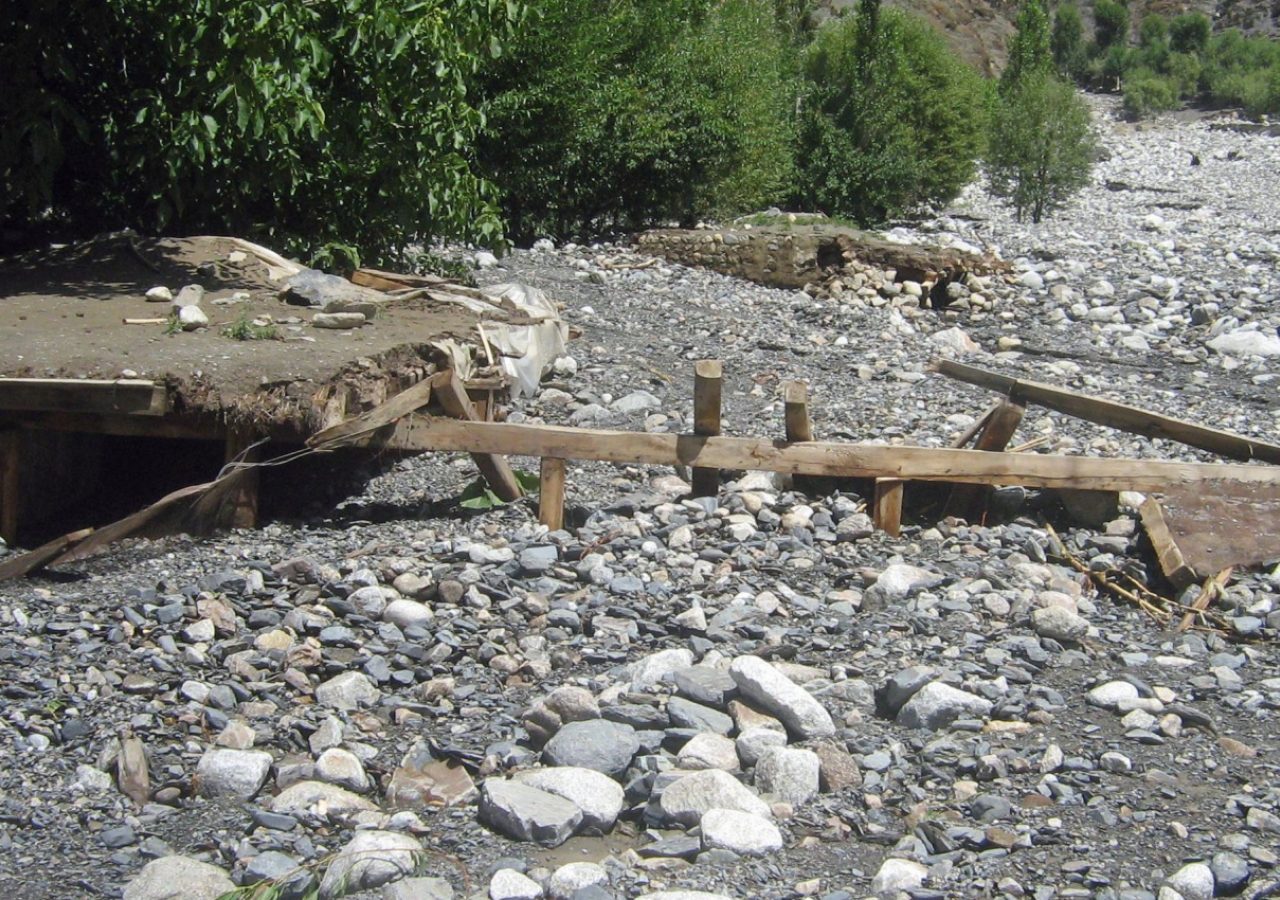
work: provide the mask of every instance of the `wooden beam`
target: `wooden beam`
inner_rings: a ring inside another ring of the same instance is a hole
[[[789,381],[784,386],[785,422],[786,441],[791,442],[805,442],[814,440],[808,408],[807,384],[799,381]]]
[[[1248,461],[1258,460],[1274,464],[1280,463],[1280,446],[1203,426],[1118,403],[1084,395],[1042,383],[1017,379],[947,360],[934,363],[935,370],[955,379],[1004,393],[1014,398],[1109,427],[1148,437],[1168,439],[1230,458]]]
[[[406,451],[444,451],[535,456],[663,466],[696,466],[859,478],[890,477],[911,480],[1102,490],[1158,491],[1172,484],[1199,486],[1242,484],[1280,484],[1280,467],[1190,463],[1035,454],[994,453],[971,450],[824,442],[790,443],[757,438],[715,437],[596,430],[542,425],[468,422],[439,417],[413,415],[400,419],[393,428],[364,435],[361,445]]]
[[[695,363],[694,408],[694,430],[696,435],[709,436],[719,435],[721,431],[722,377],[723,371],[722,361],[717,360],[700,360]],[[713,468],[695,467],[692,471],[692,492],[695,497],[715,496],[719,489],[719,471]]]
[[[0,417],[5,425],[30,430],[82,432],[120,436],[170,439],[223,440],[227,429],[226,425],[211,417],[190,418],[183,416],[104,415],[90,413],[31,411],[12,413],[0,409]]]
[[[225,442],[224,462],[228,464],[237,463],[250,464],[240,472],[235,485],[229,492],[220,525],[229,528],[257,528],[259,508],[259,488],[260,480],[258,467],[251,465],[261,460],[260,448],[254,447],[254,436],[251,432],[237,428],[228,430]]]
[[[563,527],[565,494],[566,463],[564,459],[553,457],[542,457],[541,464],[539,494],[539,521],[551,531],[557,531]]]
[[[877,529],[884,531],[892,537],[900,535],[904,489],[904,481],[893,478],[876,478],[875,486],[873,523]]]
[[[37,410],[160,416],[168,412],[168,395],[165,387],[152,381],[135,379],[105,380],[14,378],[0,378],[0,410]]]
[[[17,546],[19,521],[21,512],[20,494],[21,482],[20,446],[21,440],[20,432],[14,429],[6,429],[0,432],[0,536],[11,547]]]
[[[48,564],[48,562],[61,555],[93,533],[93,528],[88,528],[59,537],[32,551],[10,557],[0,564],[0,581],[23,576],[39,569]]]
[[[482,450],[469,452],[489,486],[504,502],[511,502],[524,496],[524,492],[501,451]],[[462,382],[452,370],[448,370],[445,377],[434,388],[438,400],[445,413],[464,424],[486,426],[494,423],[481,422],[470,401]],[[539,453],[535,456],[555,455]]]
[[[975,445],[975,449],[986,452],[1003,451],[1011,440],[1025,413],[1025,406],[1007,399],[996,406],[986,418],[985,423]],[[980,485],[966,484],[953,486],[943,512],[943,518],[950,516],[964,517],[971,522],[975,521],[989,489]]]

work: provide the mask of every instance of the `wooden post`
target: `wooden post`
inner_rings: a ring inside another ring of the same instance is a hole
[[[16,546],[20,512],[20,433],[18,429],[8,428],[0,432],[0,535],[11,548]]]
[[[504,502],[511,502],[525,496],[504,456],[473,451],[472,457],[489,486]],[[480,420],[469,398],[462,382],[453,370],[449,370],[447,375],[435,387],[434,395],[447,415],[453,418],[475,422]]]
[[[697,436],[718,436],[721,430],[722,362],[718,360],[699,360],[695,364],[694,411],[694,431]],[[715,496],[718,492],[719,473],[717,469],[696,467],[692,471],[692,492],[694,496]]]
[[[256,467],[251,467],[238,473],[237,482],[227,497],[220,525],[229,528],[257,528],[259,508],[258,502],[260,477]],[[254,441],[252,433],[244,429],[232,427],[228,430],[225,440],[225,462],[256,463],[262,458],[258,448],[250,449]]]
[[[874,514],[873,519],[875,527],[896,538],[900,534],[904,487],[905,481],[893,478],[877,478],[875,482]]]
[[[539,521],[553,532],[563,528],[566,472],[566,462],[563,458],[549,457],[542,457],[541,462],[539,504]]]
[[[787,442],[813,442],[813,432],[807,406],[807,385],[799,381],[789,381],[784,386],[785,418],[786,438]]]
[[[991,452],[1003,451],[1019,426],[1025,413],[1025,406],[1012,399],[1006,399],[987,414],[983,428],[975,443],[975,450]],[[971,521],[982,514],[981,504],[991,490],[981,485],[969,484],[957,484],[952,488],[943,512],[943,519],[950,516],[965,517]]]

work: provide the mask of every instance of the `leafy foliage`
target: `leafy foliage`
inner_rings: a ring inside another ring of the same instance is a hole
[[[0,79],[9,87],[0,97],[0,116],[7,124],[0,142],[0,218],[12,221],[57,220],[86,230],[128,225],[147,230],[253,234],[302,255],[358,234],[361,254],[375,262],[396,257],[411,240],[436,233],[496,243],[502,235],[491,187],[478,175],[470,152],[482,120],[471,85],[478,65],[500,48],[522,11],[516,0],[427,0],[403,5],[376,0],[322,0],[264,5],[246,0],[12,0],[0,14]]]
[[[1122,46],[1127,43],[1130,23],[1130,14],[1127,6],[1114,0],[1098,0],[1095,4],[1095,37],[1099,50],[1104,53],[1113,46]]]
[[[489,486],[482,477],[470,483],[463,491],[459,499],[459,506],[465,509],[478,510],[485,510],[507,505]],[[540,480],[537,476],[522,470],[514,469],[513,474],[518,485],[528,493],[538,493],[540,486]]]
[[[621,0],[603,5],[587,0],[533,0],[531,19],[507,56],[493,62],[484,73],[489,122],[481,154],[486,171],[501,188],[503,210],[516,239],[589,235],[671,219],[689,222],[700,216],[741,212],[781,199],[792,181],[792,110],[795,92],[791,35],[778,26],[781,6],[772,0]]]
[[[1055,64],[1055,57],[1053,52],[1047,0],[1023,0],[1019,8],[1016,33],[1010,45],[1009,62],[1001,77],[999,91],[1003,94],[1031,73],[1052,71]]]
[[[940,35],[920,19],[894,8],[881,9],[878,0],[863,0],[856,15],[823,25],[803,61],[806,84],[800,115],[800,195],[805,205],[864,224],[879,222],[916,206],[951,200],[974,175],[984,139],[986,90],[979,76],[951,52]]]
[[[1207,51],[1212,33],[1212,26],[1208,17],[1200,13],[1187,13],[1174,17],[1170,24],[1170,32],[1171,48],[1174,52],[1188,54],[1202,54]]]
[[[1051,39],[1051,51],[1060,76],[1080,80],[1086,69],[1088,57],[1083,38],[1083,23],[1079,8],[1073,4],[1064,4],[1055,11]]]
[[[1096,140],[1093,134],[1089,108],[1069,84],[1050,74],[1038,72],[1025,77],[1009,90],[997,106],[993,121],[993,133],[1001,137],[991,142],[986,164],[991,194],[1005,199],[1012,205],[1019,221],[1028,216],[1036,223],[1065,204],[1069,197],[1088,183],[1096,153]]]

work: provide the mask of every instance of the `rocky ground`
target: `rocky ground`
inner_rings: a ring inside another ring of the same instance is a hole
[[[208,540],[138,541],[64,571],[0,587],[0,889],[10,898],[213,898],[244,884],[246,897],[567,898],[824,897],[1197,898],[1280,894],[1276,713],[1280,700],[1280,581],[1268,571],[1240,574],[1213,607],[1225,630],[1172,631],[1093,585],[1054,551],[1047,520],[1086,568],[1155,575],[1127,506],[1103,528],[1073,526],[1038,495],[1002,490],[1003,524],[917,521],[895,539],[872,531],[858,491],[804,493],[758,473],[732,473],[718,497],[690,501],[676,472],[594,464],[570,466],[571,528],[547,535],[526,503],[465,515],[452,502],[475,474],[469,459],[438,456],[372,465],[372,478],[339,500],[331,483],[302,479],[294,509],[261,529]],[[974,188],[944,216],[896,236],[995,249],[1015,265],[1009,280],[971,281],[946,311],[920,309],[912,285],[865,276],[820,299],[645,260],[623,246],[544,248],[514,254],[481,278],[530,282],[560,301],[584,335],[537,397],[517,402],[511,419],[678,432],[690,428],[692,360],[725,359],[725,432],[780,435],[782,381],[807,379],[819,437],[946,446],[992,399],[925,370],[941,354],[1277,441],[1277,141],[1173,121],[1140,130],[1108,123],[1098,180],[1060,218],[1021,226]],[[1039,452],[1197,459],[1196,453],[1031,409],[1015,441],[1043,438]]]

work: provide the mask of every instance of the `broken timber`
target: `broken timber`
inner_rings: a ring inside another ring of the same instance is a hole
[[[1280,462],[1280,446],[1203,426],[1123,404],[1088,396],[1037,382],[1018,379],[943,359],[934,364],[935,370],[954,379],[1000,392],[1021,403],[1032,403],[1058,412],[1131,433],[1153,438],[1164,438],[1229,458],[1247,461],[1256,460],[1275,464]]]
[[[465,421],[432,416],[413,415],[400,418],[392,425],[344,439],[343,444],[411,452],[445,451],[603,461],[630,464],[762,470],[794,474],[860,478],[879,478],[1073,489],[1158,491],[1170,485],[1280,484],[1280,469],[1269,467],[1043,455],[849,443],[772,441],[767,439],[594,430],[553,426]]]

